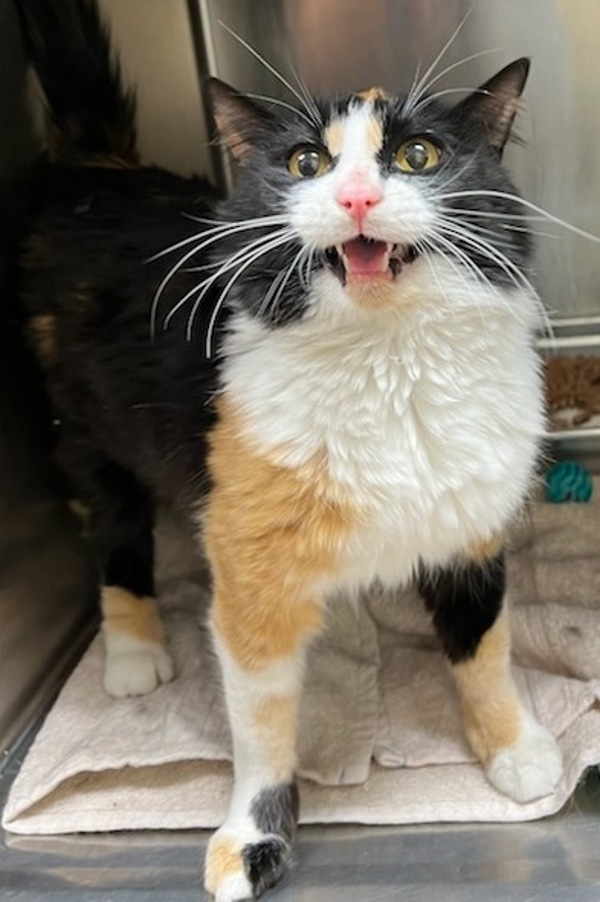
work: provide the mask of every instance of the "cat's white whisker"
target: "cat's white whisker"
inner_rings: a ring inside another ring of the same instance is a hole
[[[288,60],[288,64],[293,75],[305,100],[306,107],[311,110],[314,117],[314,121],[322,125],[322,117],[314,98],[304,79],[292,63]]]
[[[206,357],[211,358],[211,347],[212,335],[218,314],[231,288],[246,269],[259,258],[270,251],[295,239],[295,233],[291,229],[289,234],[284,234],[272,239],[270,243],[261,246],[251,254],[247,256],[227,283],[219,296],[209,321],[206,340]],[[191,341],[194,318],[204,295],[203,293],[194,303],[192,310],[188,319],[188,324],[186,330],[186,339]]]
[[[450,233],[460,240],[462,240],[491,261],[496,263],[506,274],[517,288],[524,288],[536,297],[535,289],[519,267],[497,248],[481,237],[476,236],[446,218],[437,217],[446,233]]]
[[[311,128],[314,127],[314,123],[304,111],[283,100],[266,95],[246,92],[246,96],[270,104],[276,105],[287,109],[302,118]]]
[[[427,93],[431,88],[435,84],[448,74],[463,65],[485,55],[501,52],[501,48],[489,48],[469,55],[446,67],[427,83],[420,92],[418,97],[411,109],[412,113],[421,108],[421,103],[427,100],[431,96]],[[467,17],[464,18],[463,25],[466,20]]]
[[[270,308],[272,312],[276,311],[278,303],[282,296],[283,292],[291,277],[294,271],[304,255],[308,250],[303,246],[295,256],[287,270],[284,278],[280,283],[276,293],[271,303]]]
[[[469,8],[464,16],[432,62],[426,70],[414,89],[410,107],[405,104],[403,112],[408,115],[414,108],[414,106],[429,86],[429,80],[436,68],[459,35],[472,12],[472,8]]]
[[[458,87],[441,90],[428,95],[418,102],[413,112],[423,109],[440,98],[445,96],[457,94],[473,94],[471,93],[489,94],[490,92],[484,91],[479,88],[471,87]]]
[[[219,18],[218,23],[222,27],[268,70],[272,74],[277,78],[280,82],[299,102],[305,109],[309,117],[315,126],[320,127],[322,123],[319,119],[315,119],[313,110],[307,106],[306,102],[301,93],[299,93],[283,75],[244,39]]]
[[[290,236],[294,234],[292,230],[287,229],[258,238],[238,251],[224,262],[220,261],[209,265],[218,267],[216,271],[201,282],[195,285],[183,298],[179,299],[163,320],[163,330],[168,329],[172,320],[177,313],[193,295],[198,294],[197,303],[201,301],[210,289],[221,276],[245,261],[247,257],[260,247],[271,244],[272,240],[283,235]]]
[[[474,189],[465,190],[463,191],[440,195],[437,200],[459,199],[467,197],[489,197],[512,201],[523,206],[527,209],[533,210],[537,214],[579,236],[596,243],[600,244],[600,236],[591,233],[564,220],[548,211],[540,206],[517,195],[507,192],[485,189],[478,190]]]
[[[184,265],[189,260],[202,250],[220,240],[231,235],[259,227],[255,224],[249,223],[240,223],[216,232],[211,232],[208,238],[202,241],[184,254],[182,258],[170,269],[161,281],[155,293],[151,307],[150,318],[150,332],[152,339],[155,336],[156,322],[160,300],[169,282]],[[261,223],[261,226],[266,225]]]
[[[531,282],[519,267],[497,248],[482,237],[474,235],[461,226],[446,218],[439,217],[440,224],[446,231],[469,246],[482,255],[498,265],[512,282],[517,289],[525,289],[535,302],[538,310],[544,322],[545,329],[551,334],[552,328],[547,312]]]
[[[200,223],[219,223],[214,227],[192,235],[154,254],[146,259],[145,263],[150,263],[198,239],[208,236],[221,233],[234,226],[240,226],[244,228],[251,228],[266,227],[270,225],[285,224],[286,220],[285,216],[281,214],[240,221],[220,221],[200,218],[184,212],[182,215],[187,218]]]

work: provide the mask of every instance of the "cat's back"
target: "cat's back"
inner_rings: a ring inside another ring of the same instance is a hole
[[[196,272],[176,271],[160,295],[154,330],[152,326],[153,303],[163,280],[179,257],[167,254],[149,259],[203,229],[184,214],[205,217],[213,191],[204,180],[180,178],[157,168],[131,168],[104,166],[69,166],[41,163],[31,173],[29,186],[30,206],[19,259],[19,291],[27,336],[42,367],[57,417],[70,417],[70,426],[95,437],[118,461],[140,473],[145,482],[156,483],[156,474],[164,470],[163,462],[179,446],[179,456],[187,455],[182,438],[193,420],[210,415],[203,401],[214,391],[214,367],[201,353],[202,339],[187,341],[185,333],[185,309],[166,331],[163,327],[165,315],[199,278]]]

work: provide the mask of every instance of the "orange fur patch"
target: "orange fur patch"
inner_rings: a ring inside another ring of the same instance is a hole
[[[479,562],[483,562],[494,558],[498,556],[502,550],[504,543],[504,539],[502,535],[494,535],[488,539],[479,541],[471,546],[466,552],[464,556],[468,561]]]
[[[337,157],[341,152],[344,136],[345,128],[342,119],[337,118],[333,120],[326,128],[324,134],[324,142],[332,157]]]
[[[344,140],[345,130],[345,125],[343,119],[339,118],[334,120],[325,128],[324,137],[325,143],[332,157],[337,157],[341,152]],[[369,118],[367,125],[367,146],[370,153],[375,156],[381,148],[383,143],[383,130],[382,125],[378,117],[374,115]]]
[[[30,342],[40,362],[44,366],[50,366],[57,361],[58,357],[57,322],[56,317],[51,314],[41,314],[31,318],[27,326]]]
[[[392,280],[383,279],[377,280],[369,280],[364,283],[347,280],[345,288],[346,292],[355,304],[361,308],[376,311],[382,311],[391,310],[398,306],[398,296],[395,284]]]
[[[273,779],[280,783],[287,783],[292,779],[296,765],[295,741],[298,704],[298,696],[275,696],[260,703],[254,713],[254,724],[262,738],[264,748],[269,750],[269,764],[273,771]]]
[[[238,844],[229,839],[215,837],[210,843],[206,859],[205,872],[205,886],[209,893],[215,894],[222,880],[243,869],[243,863]]]
[[[377,100],[385,100],[388,96],[386,92],[381,88],[376,87],[372,87],[359,92],[355,95],[366,102],[373,102]]]
[[[150,598],[139,597],[118,586],[107,586],[102,589],[101,605],[104,619],[104,630],[125,634],[139,640],[161,644],[164,639],[164,632],[155,600]]]
[[[210,437],[209,465],[213,483],[206,512],[204,535],[214,577],[213,623],[239,665],[249,670],[260,669],[273,660],[293,655],[322,624],[321,599],[313,596],[312,588],[319,579],[335,572],[343,541],[355,522],[356,512],[352,506],[328,495],[328,482],[324,460],[296,469],[282,466],[262,454],[244,434],[242,417],[222,398],[218,405],[219,420]]]
[[[473,749],[485,765],[501,749],[512,744],[518,739],[521,728],[521,704],[510,670],[510,639],[507,615],[503,613],[496,622],[483,636],[474,657],[452,666],[461,701],[467,735]]]

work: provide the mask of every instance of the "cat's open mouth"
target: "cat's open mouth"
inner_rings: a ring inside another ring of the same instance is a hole
[[[393,244],[361,236],[337,246],[332,246],[325,251],[325,258],[328,265],[344,284],[349,280],[363,282],[382,279],[391,280],[400,274],[404,266],[413,262],[418,256],[418,250],[412,245]]]

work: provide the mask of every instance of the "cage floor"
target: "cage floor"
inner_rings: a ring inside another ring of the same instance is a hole
[[[267,898],[284,902],[382,902],[395,899],[405,902],[571,902],[599,902],[600,898],[600,857],[597,852],[600,833],[600,779],[597,771],[590,772],[572,800],[560,814],[543,821],[505,825],[455,825],[391,828],[335,827],[300,828],[293,871]],[[28,837],[3,834],[0,839],[0,899],[13,902],[71,902],[181,902],[201,899],[201,867],[208,834],[204,831],[164,832]],[[9,786],[36,731],[33,727],[3,763],[0,778],[0,806],[5,800]]]

